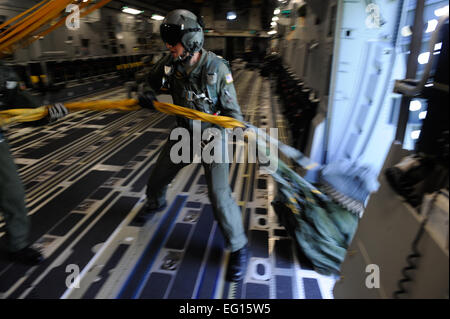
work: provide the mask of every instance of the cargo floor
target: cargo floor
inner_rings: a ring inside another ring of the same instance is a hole
[[[169,187],[167,209],[155,214],[145,222],[139,222],[135,217],[144,207],[146,181],[159,151],[174,124],[173,118],[160,113],[141,110],[133,112],[107,111],[82,111],[71,114],[64,119],[51,125],[36,128],[17,125],[10,128],[7,137],[27,193],[27,204],[32,221],[32,241],[41,248],[47,258],[40,266],[28,267],[8,262],[4,246],[4,222],[0,223],[1,248],[0,253],[0,298],[59,298],[92,299],[96,298],[243,299],[309,299],[332,298],[333,279],[314,272],[306,260],[297,254],[294,244],[278,221],[270,204],[276,188],[269,175],[259,173],[258,165],[251,163],[233,163],[230,169],[230,183],[235,199],[241,208],[251,251],[247,273],[242,282],[232,283],[225,281],[229,252],[224,246],[224,240],[213,217],[211,205],[208,199],[203,169],[200,164],[192,164],[183,169]],[[252,70],[235,70],[234,76],[240,104],[247,121],[259,127],[279,127],[279,139],[287,141],[283,118],[277,112],[277,100],[268,81]],[[120,99],[126,97],[123,88],[92,96],[91,99]]]

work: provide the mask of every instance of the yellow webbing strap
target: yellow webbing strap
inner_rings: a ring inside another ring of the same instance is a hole
[[[190,119],[203,121],[219,125],[225,128],[246,127],[243,123],[233,118],[224,116],[218,116],[212,115],[195,110],[168,103],[164,103],[155,101],[155,108],[159,111],[171,115],[182,116]],[[118,110],[129,111],[138,110],[140,107],[136,99],[125,99],[123,100],[102,100],[83,102],[73,102],[64,104],[69,111],[84,110],[84,109],[97,110],[120,109]],[[29,122],[38,120],[44,118],[48,113],[48,105],[33,109],[11,109],[3,111],[0,111],[0,126],[18,122]]]
[[[11,54],[16,49],[21,46],[25,46],[49,33],[64,23],[68,14],[65,10],[67,6],[72,3],[78,5],[80,10],[80,18],[86,15],[110,2],[112,0],[103,0],[95,4],[90,0],[80,3],[74,0],[44,0],[31,8],[2,24],[0,29],[6,28],[0,35],[0,58],[5,55]],[[47,24],[51,25],[44,29]]]
[[[157,110],[166,114],[185,117],[194,120],[198,120],[218,125],[227,128],[238,128],[236,127],[246,128],[247,125],[231,117],[213,115],[173,104],[154,101],[154,105]],[[140,109],[137,99],[126,99],[122,100],[101,100],[82,102],[73,102],[64,104],[69,111],[83,110],[87,109],[100,111],[103,110],[116,109],[124,111],[134,111]],[[11,109],[0,112],[0,127],[17,122],[28,122],[40,120],[48,115],[48,105],[33,109]],[[312,161],[296,150],[286,152],[286,149],[284,153],[287,157],[291,157],[301,166],[309,170],[319,165]],[[266,143],[276,143],[281,145],[282,143],[278,141],[272,141],[268,139],[263,143],[259,139],[255,141],[259,147],[267,147]],[[245,135],[247,139],[255,140],[256,136],[255,132],[251,130],[246,130]],[[272,161],[276,160],[271,153],[269,157]],[[285,147],[293,148],[285,145]],[[297,158],[301,155],[301,159]]]
[[[0,51],[2,52],[7,51],[16,43],[31,35],[35,31],[50,21],[58,16],[65,7],[73,1],[69,0],[54,0],[46,4],[20,21],[3,32],[0,41]]]
[[[24,46],[26,46],[30,44],[37,39],[38,39],[45,36],[59,27],[63,24],[65,24],[67,16],[62,16],[57,22],[53,23],[51,23],[51,26],[45,30],[36,35],[32,37],[30,37],[24,42]],[[84,2],[80,4],[79,5],[79,9],[80,11],[85,8],[89,5],[89,2]],[[80,19],[94,10],[87,11],[89,10],[84,10],[86,11],[80,12]],[[104,2],[108,2],[112,0],[105,0],[95,6],[102,4]],[[92,9],[93,5],[90,9]]]
[[[31,12],[35,9],[41,6],[45,3],[49,2],[49,0],[43,0],[43,1],[35,5],[29,9],[14,17],[0,25],[0,29],[2,29],[7,26],[10,25],[17,20]],[[0,34],[1,36],[3,33]]]
[[[207,122],[221,126],[225,128],[246,127],[243,123],[233,118],[224,116],[218,116],[209,114],[188,108],[168,103],[163,103],[155,100],[154,104],[155,108],[159,111],[167,114],[174,115],[182,116],[191,119],[195,120],[199,120]]]

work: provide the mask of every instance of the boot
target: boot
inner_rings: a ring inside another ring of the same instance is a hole
[[[161,204],[157,204],[156,202],[152,201],[148,201],[145,206],[143,210],[136,216],[134,221],[139,224],[145,224],[150,217],[157,212],[162,210],[167,206],[167,202],[165,201]]]
[[[38,264],[42,262],[44,259],[43,255],[37,250],[29,246],[26,247],[16,252],[11,252],[10,255],[10,259],[11,261],[33,266]]]
[[[240,249],[231,253],[230,256],[228,271],[227,280],[235,282],[242,280],[245,275],[247,267],[248,251],[247,245]]]

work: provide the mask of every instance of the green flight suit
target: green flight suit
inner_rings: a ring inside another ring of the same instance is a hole
[[[17,169],[8,146],[0,128],[0,211],[3,215],[5,223],[8,248],[12,253],[28,246],[28,237],[30,230],[30,220],[28,216],[28,211],[25,205],[25,191],[17,171]],[[19,88],[19,78],[12,69],[0,63],[0,110],[18,107],[36,107],[40,105],[31,95]]]
[[[3,139],[1,132],[0,135],[0,211],[3,215],[5,223],[8,243],[8,249],[12,252],[18,251],[28,245],[28,236],[30,229],[30,222],[27,209],[25,205],[25,192],[12,157],[7,144]]]
[[[153,66],[148,78],[148,83],[154,91],[159,91],[165,81],[168,86],[168,91],[172,96],[174,104],[194,109],[211,114],[220,112],[220,115],[232,117],[242,121],[243,119],[237,100],[236,92],[232,81],[231,72],[224,62],[213,53],[202,49],[200,60],[195,64],[190,72],[186,72],[185,67],[181,64],[172,62],[172,55],[165,56]],[[245,246],[247,241],[243,225],[241,211],[233,198],[229,182],[229,163],[208,163],[202,162],[208,187],[208,195],[212,205],[215,217],[229,248],[233,252],[238,250]],[[170,150],[177,141],[173,141],[169,138],[163,147],[149,178],[147,186],[147,198],[150,203],[154,203],[158,206],[164,204],[167,187],[180,170],[188,164],[184,163],[174,164],[170,157]],[[216,74],[208,74],[208,78],[217,90],[216,103],[198,97],[204,94],[208,97],[204,73],[208,65],[213,62],[217,65]],[[182,117],[177,117],[178,127],[185,127],[192,135],[193,129],[193,120]],[[209,127],[220,128],[209,123],[201,122],[202,131]],[[221,128],[222,137],[225,137],[225,130]]]

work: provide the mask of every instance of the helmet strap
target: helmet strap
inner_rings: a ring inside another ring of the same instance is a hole
[[[194,54],[194,53],[187,51],[187,50],[183,45],[184,50],[183,54],[180,56],[178,58],[176,62],[184,64],[190,62]]]

